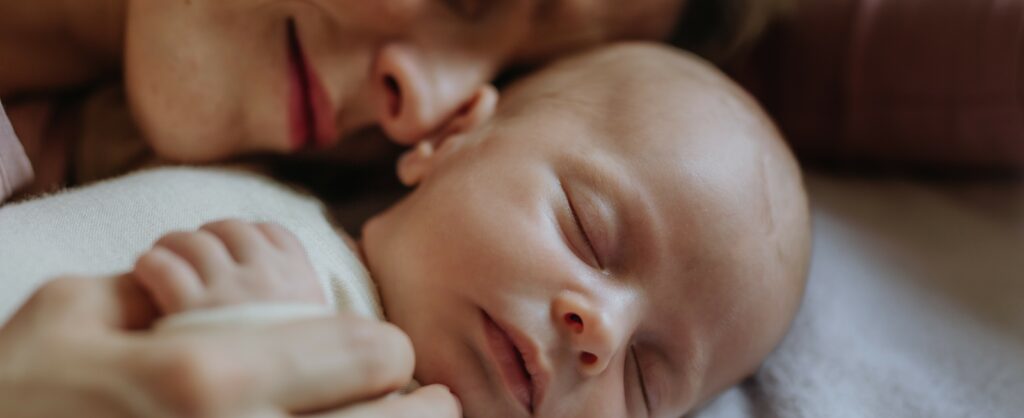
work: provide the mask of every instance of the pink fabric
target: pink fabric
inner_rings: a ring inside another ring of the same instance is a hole
[[[801,0],[798,14],[769,35],[751,59],[738,68],[737,76],[761,99],[801,154],[832,159],[890,163],[919,163],[938,166],[1024,168],[1024,0]]]
[[[8,119],[1,103],[0,104],[0,205],[20,188],[31,182],[33,178],[33,171],[29,160]]]

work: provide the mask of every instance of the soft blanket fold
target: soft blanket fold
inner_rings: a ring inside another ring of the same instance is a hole
[[[986,417],[1021,417],[1024,407],[1024,192],[1015,185],[941,186],[898,181],[843,180],[812,176],[809,181],[814,217],[814,255],[805,302],[789,335],[754,378],[723,395],[697,416],[701,418],[736,417]]]
[[[305,246],[330,301],[364,316],[380,318],[381,314],[374,286],[362,264],[348,248],[317,199],[259,175],[239,169],[217,168],[163,168],[150,170],[41,198],[0,206],[0,322],[4,321],[44,280],[68,273],[92,276],[115,274],[130,270],[136,258],[161,236],[174,230],[193,230],[208,222],[225,218],[275,222],[292,231]]]

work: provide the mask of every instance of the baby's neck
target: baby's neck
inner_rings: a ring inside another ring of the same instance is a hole
[[[344,241],[350,250],[358,256],[360,261],[366,268],[369,272],[369,265],[367,261],[366,257],[364,253],[364,248],[361,240],[357,241],[347,234],[342,234]],[[373,276],[371,272],[371,279]]]

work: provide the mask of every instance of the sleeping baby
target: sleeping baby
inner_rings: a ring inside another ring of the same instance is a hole
[[[419,144],[398,161],[399,178],[414,189],[393,207],[366,222],[360,243],[354,245],[377,287],[384,317],[411,337],[417,358],[415,377],[419,382],[446,384],[458,396],[468,417],[680,417],[752,373],[785,334],[801,300],[809,255],[808,207],[798,167],[773,125],[752,99],[716,70],[693,56],[664,47],[625,43],[565,59],[512,85],[494,111]],[[138,259],[133,274],[164,312],[166,333],[176,326],[236,325],[316,312],[328,299],[298,240],[281,226],[222,220],[196,231],[168,234]]]

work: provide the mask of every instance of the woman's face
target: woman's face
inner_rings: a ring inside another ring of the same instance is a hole
[[[126,29],[125,80],[135,117],[156,151],[167,158],[195,162],[210,161],[244,153],[263,152],[288,153],[305,149],[330,147],[356,130],[378,124],[396,143],[409,144],[433,133],[470,104],[489,81],[506,65],[540,60],[573,49],[612,39],[665,37],[681,8],[682,0],[441,0],[129,0]]]

